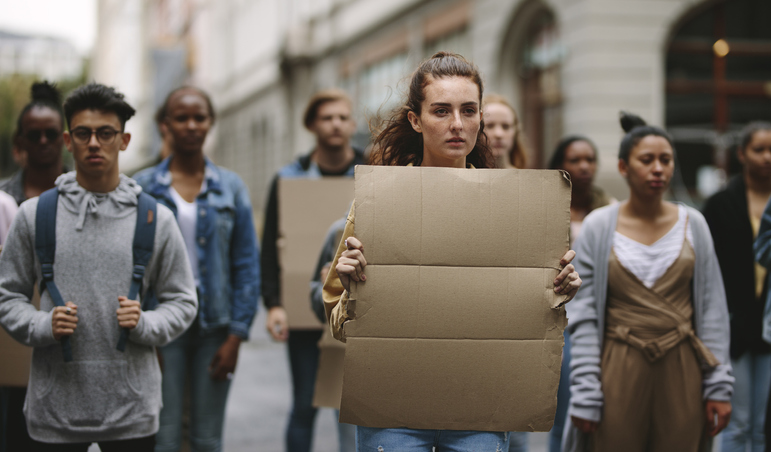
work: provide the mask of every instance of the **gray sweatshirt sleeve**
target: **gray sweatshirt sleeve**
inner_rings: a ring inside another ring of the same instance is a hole
[[[36,347],[50,346],[58,342],[53,338],[52,326],[52,312],[38,311],[31,303],[37,276],[36,270],[39,266],[35,257],[34,242],[34,215],[37,205],[37,198],[23,204],[12,224],[5,244],[0,257],[0,323],[13,338],[24,345]]]
[[[320,274],[323,267],[333,261],[345,226],[346,218],[344,217],[332,224],[325,239],[310,286],[310,292],[311,306],[318,319],[323,323],[327,322],[322,293],[324,282],[320,280]]]
[[[571,335],[570,389],[571,393],[569,415],[596,422],[600,422],[604,399],[600,379],[600,337],[598,329],[598,319],[596,286],[596,272],[601,272],[605,269],[597,269],[595,259],[601,229],[587,217],[580,235],[575,243],[576,257],[574,265],[582,280],[582,286],[574,299],[566,305],[568,317],[568,329]]]
[[[145,289],[152,289],[159,303],[153,311],[143,311],[136,328],[131,331],[129,339],[138,344],[154,346],[163,346],[182,334],[191,324],[196,317],[198,306],[194,280],[187,256],[183,238],[171,211],[163,205],[158,204],[158,220],[152,258],[145,277]]]
[[[702,307],[696,312],[695,323],[697,334],[701,340],[714,355],[721,364],[713,369],[706,369],[703,375],[703,400],[731,401],[734,380],[730,357],[730,324],[725,291],[721,273],[710,231],[701,213],[689,208],[689,215],[695,238],[699,237],[701,243],[696,246],[697,260],[696,273],[694,277],[694,301]]]

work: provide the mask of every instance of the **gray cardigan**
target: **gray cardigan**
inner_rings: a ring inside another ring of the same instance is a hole
[[[566,305],[572,344],[570,381],[571,387],[571,403],[568,415],[600,422],[603,403],[600,370],[601,353],[604,329],[608,274],[608,263],[618,216],[619,203],[596,210],[586,217],[581,234],[575,245],[577,255],[574,264],[583,281],[583,285],[574,300]],[[692,284],[694,308],[693,324],[697,335],[715,356],[721,364],[713,369],[705,368],[702,383],[704,400],[730,401],[733,390],[733,379],[729,353],[729,321],[724,288],[720,270],[709,229],[701,213],[694,209],[687,208],[693,236],[696,259]]]

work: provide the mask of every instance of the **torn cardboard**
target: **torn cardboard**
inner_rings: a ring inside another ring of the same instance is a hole
[[[347,339],[340,421],[367,427],[498,431],[549,431],[553,423],[565,325],[564,296],[553,293],[553,281],[559,272],[559,261],[568,249],[570,181],[562,171],[504,170],[357,166],[356,175],[355,235],[363,242],[367,261],[366,283],[353,283],[351,301],[354,319],[344,324]]]
[[[286,311],[290,329],[318,330],[323,327],[312,310],[310,302],[310,284],[325,237],[330,225],[347,214],[353,199],[353,179],[345,177],[325,177],[317,179],[279,179],[279,241],[278,245],[281,270],[281,293],[282,303]]]
[[[334,339],[332,336],[329,328],[323,328],[323,334],[318,344],[320,352],[319,360],[314,391],[313,406],[318,408],[325,407],[333,408],[339,411],[342,391],[345,348],[345,344]]]
[[[17,387],[27,387],[29,378],[33,347],[26,346],[16,341],[2,328],[0,328],[0,362],[4,364],[0,368],[0,386]],[[32,299],[32,303],[38,310],[40,303],[40,295],[36,284],[35,286]]]

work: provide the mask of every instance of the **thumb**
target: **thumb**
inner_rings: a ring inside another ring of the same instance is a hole
[[[715,412],[714,408],[711,404],[707,404],[706,409],[706,417],[707,423],[710,427],[714,426],[715,422]]]
[[[77,308],[77,306],[71,301],[67,301],[65,304],[66,307],[75,308]]]
[[[210,372],[217,369],[219,367],[219,363],[221,359],[220,353],[219,350],[215,354],[211,361],[209,366],[209,370]]]

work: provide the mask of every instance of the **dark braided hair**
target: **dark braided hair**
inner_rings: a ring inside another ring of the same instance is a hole
[[[619,159],[628,162],[632,149],[638,145],[646,136],[656,136],[664,138],[670,145],[674,152],[674,147],[671,136],[664,130],[658,127],[649,125],[640,117],[629,112],[621,111],[619,115],[622,128],[626,133],[620,144],[618,156]]]
[[[18,137],[22,134],[22,121],[26,114],[35,107],[44,108],[48,108],[54,111],[59,115],[62,129],[64,128],[64,120],[61,108],[61,95],[55,84],[51,84],[47,81],[35,82],[31,87],[31,100],[22,110],[17,119],[17,123],[15,136]]]

